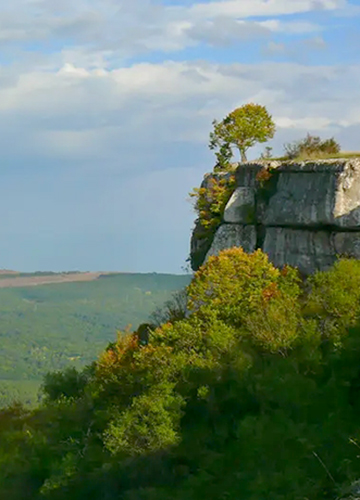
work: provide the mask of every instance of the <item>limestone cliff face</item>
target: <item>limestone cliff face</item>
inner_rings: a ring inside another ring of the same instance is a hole
[[[360,258],[360,159],[346,159],[309,161],[300,163],[290,162],[276,162],[240,164],[235,171],[236,187],[224,211],[222,223],[211,241],[197,240],[198,228],[194,231],[192,239],[192,252],[197,245],[209,246],[205,260],[211,255],[218,254],[221,250],[234,246],[242,246],[247,253],[260,248],[269,255],[270,260],[278,267],[288,264],[298,267],[301,272],[308,274],[318,269],[323,270],[330,266],[338,256],[349,256]]]

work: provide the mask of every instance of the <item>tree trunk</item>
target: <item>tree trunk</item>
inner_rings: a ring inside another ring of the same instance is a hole
[[[247,158],[245,149],[240,149],[241,161],[243,163],[247,162]]]

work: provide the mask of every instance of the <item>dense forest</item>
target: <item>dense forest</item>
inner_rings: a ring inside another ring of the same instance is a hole
[[[98,358],[83,369],[68,368],[48,375],[43,384],[44,399],[38,408],[31,410],[15,404],[0,411],[0,497],[16,500],[161,500],[230,499],[317,500],[349,497],[360,476],[360,368],[360,261],[341,259],[330,269],[304,279],[293,268],[276,269],[260,250],[250,255],[235,247],[213,257],[196,272],[186,290],[185,303],[178,301],[163,310],[163,325],[146,325],[148,335],[143,335],[144,328],[119,335]]]
[[[110,340],[116,339],[116,331],[125,329],[129,325],[135,327],[148,319],[150,314],[170,297],[173,292],[182,288],[189,283],[189,276],[154,274],[115,274],[105,275],[95,281],[36,286],[20,288],[0,288],[0,407],[14,399],[33,404],[37,401],[37,393],[43,377],[47,372],[70,367],[80,368],[94,361]],[[0,279],[5,279],[14,275],[1,274]],[[28,277],[33,275],[27,274],[17,274],[16,276]],[[37,276],[50,273],[36,273],[32,276]]]

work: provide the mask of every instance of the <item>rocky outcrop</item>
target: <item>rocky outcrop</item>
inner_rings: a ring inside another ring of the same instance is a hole
[[[203,226],[200,220],[198,219],[195,224],[191,239],[190,258],[192,268],[197,269],[204,261],[212,245],[214,236],[213,231]],[[208,191],[205,197],[210,205],[213,197],[211,191],[212,184],[224,183],[225,184],[233,184],[230,179],[234,179],[233,172],[226,172],[222,173],[206,174],[199,189]],[[236,165],[234,167],[235,170]]]
[[[245,252],[252,253],[256,248],[256,227],[251,225],[227,224],[222,224],[215,234],[214,239],[206,257],[207,258],[212,255],[217,255],[220,251],[233,246],[241,246]]]
[[[288,264],[298,267],[301,272],[307,274],[328,268],[339,256],[351,256],[360,259],[360,158],[348,160],[344,159],[297,162],[271,162],[240,164],[235,171],[236,187],[224,211],[222,223],[211,240],[206,243],[202,240],[201,244],[209,247],[205,259],[223,249],[235,246],[242,246],[247,253],[260,248],[269,255],[270,260],[278,267]],[[192,251],[196,246],[196,230],[192,239]]]

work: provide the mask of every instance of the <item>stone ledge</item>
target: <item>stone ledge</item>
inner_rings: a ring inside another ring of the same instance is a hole
[[[256,239],[257,239],[255,226],[247,225],[223,224],[219,228],[215,235],[212,245],[206,256],[205,263],[211,255],[216,255],[222,250],[233,247],[242,247],[246,253],[252,253],[256,248]]]

